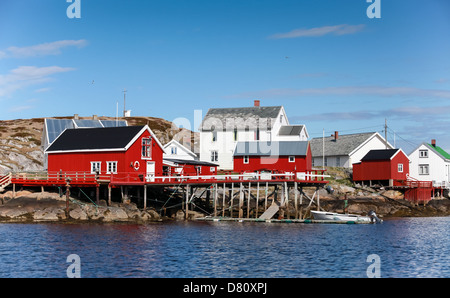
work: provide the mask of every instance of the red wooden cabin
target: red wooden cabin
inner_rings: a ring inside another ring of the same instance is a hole
[[[140,126],[73,129],[67,129],[47,148],[46,152],[48,155],[48,174],[62,173],[68,176],[87,174],[96,174],[107,180],[113,175],[121,176],[126,173],[129,175],[151,178],[157,176],[162,176],[163,162],[163,147],[149,127],[147,126]]]
[[[274,141],[270,142],[262,141],[255,141],[253,142],[238,142],[234,152],[234,171],[239,173],[263,171],[282,172],[302,172],[311,171],[312,167],[311,149],[308,141]]]
[[[386,150],[383,149],[379,150],[371,150],[362,158],[360,163],[353,164],[353,180],[356,182],[362,182],[375,183],[392,186],[400,184],[407,180],[409,173],[409,159],[405,153],[400,149],[390,149]]]

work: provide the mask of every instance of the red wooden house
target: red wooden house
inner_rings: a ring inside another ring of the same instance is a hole
[[[233,157],[234,167],[234,171],[240,173],[261,171],[284,172],[302,172],[311,171],[312,167],[311,150],[310,145],[308,141],[274,141],[270,142],[264,141],[254,141],[250,142],[238,142],[235,149]]]
[[[145,126],[113,127],[101,128],[67,129],[48,147],[45,153],[48,154],[48,173],[63,173],[67,175],[80,175],[84,173],[97,174],[107,179],[113,175],[120,175],[126,173],[131,173],[135,176],[147,177],[147,181],[156,176],[162,176],[163,166],[163,147],[149,127]]]
[[[353,180],[356,182],[366,182],[370,184],[375,183],[383,185],[393,186],[403,181],[406,181],[409,174],[409,159],[405,153],[400,149],[383,149],[379,150],[371,150],[362,158],[360,163],[353,164]]]
[[[163,160],[164,164],[164,174],[170,176],[209,176],[217,174],[217,166],[219,165],[213,163],[195,160],[177,159],[172,159],[166,158]]]

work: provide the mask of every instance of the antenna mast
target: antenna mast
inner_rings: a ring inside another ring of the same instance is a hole
[[[126,94],[127,90],[125,89],[123,90],[124,96],[124,104],[123,117],[126,117]]]

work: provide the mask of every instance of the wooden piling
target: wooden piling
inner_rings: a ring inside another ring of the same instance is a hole
[[[298,210],[299,212],[298,207],[298,189],[297,191],[298,183],[296,182],[294,182],[294,202],[295,214],[294,218],[297,219],[299,218],[298,215],[299,217]]]
[[[143,205],[143,209],[145,212],[147,205],[147,185],[144,184],[144,192],[143,197],[144,195],[143,200],[144,200]]]
[[[108,206],[111,206],[111,187],[112,186],[108,185]]]
[[[251,191],[251,182],[249,182],[248,190],[247,205],[247,218],[249,218],[250,207]]]
[[[223,183],[223,193],[222,208],[222,217],[226,216],[225,215],[225,208],[226,192],[226,185],[227,184]]]
[[[233,211],[234,205],[233,207],[234,191],[234,183],[232,183],[231,186],[230,201],[230,216],[232,219],[233,215]]]
[[[240,185],[239,196],[239,215],[238,213],[239,218],[242,218],[243,216],[243,200],[244,202],[243,193],[243,185],[241,181]]]
[[[188,218],[189,208],[188,204],[189,200],[189,194],[190,186],[188,185],[186,185],[186,197],[185,201],[186,199],[185,206],[185,219],[187,220]]]
[[[260,185],[258,181],[257,183],[257,193],[256,197],[255,212],[255,218],[258,218],[258,207],[259,195]]]

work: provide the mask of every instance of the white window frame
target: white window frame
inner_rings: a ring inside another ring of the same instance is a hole
[[[141,143],[141,156],[142,158],[151,159],[152,155],[152,137],[148,136],[150,137],[142,138]]]
[[[218,160],[218,151],[216,150],[212,150],[211,153],[211,157],[210,155],[211,159],[211,162],[217,162]]]
[[[101,171],[101,162],[99,161],[92,161],[90,162],[91,164],[91,174],[97,174],[97,171],[100,175]]]
[[[173,146],[172,148],[171,146],[171,155],[176,155],[177,153],[177,147]]]
[[[248,155],[244,155],[243,158],[243,163],[245,164],[249,164],[249,156]]]
[[[403,165],[404,164],[400,163],[398,165],[398,171],[399,173],[403,173]]]
[[[295,156],[289,156],[288,159],[289,164],[290,163],[294,163],[295,161]]]
[[[426,149],[422,149],[424,150],[419,150],[419,158],[428,158],[428,150]]]
[[[117,170],[118,162],[116,161],[107,161],[107,174],[117,174]]]
[[[430,171],[429,173],[429,164],[419,164],[419,175],[429,175]]]

